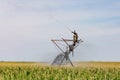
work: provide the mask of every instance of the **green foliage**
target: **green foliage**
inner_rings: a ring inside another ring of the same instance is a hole
[[[120,68],[106,68],[90,67],[83,67],[85,68],[81,67],[56,67],[46,66],[42,66],[38,65],[40,66],[34,65],[36,66],[31,65],[33,66],[27,65],[20,65],[15,66],[0,66],[0,80],[120,80]]]

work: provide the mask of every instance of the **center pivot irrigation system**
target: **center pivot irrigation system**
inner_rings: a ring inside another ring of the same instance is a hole
[[[74,48],[75,50],[77,46],[82,42],[83,42],[82,39],[78,39],[78,36],[76,32],[75,31],[71,33],[73,33],[73,39],[67,39],[61,38],[60,40],[58,39],[52,39],[51,41],[55,44],[58,49],[60,49],[61,53],[57,55],[55,59],[53,61],[51,65],[59,65],[60,66],[64,64],[64,65],[70,63],[72,67],[73,65],[73,64],[69,57],[69,55],[71,52],[73,56],[74,50]],[[57,43],[59,42],[66,43],[64,44],[66,47],[66,49],[65,50],[61,48],[60,44]]]

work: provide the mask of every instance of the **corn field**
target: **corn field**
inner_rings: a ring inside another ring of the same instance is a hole
[[[0,80],[120,80],[120,67],[115,67],[115,65],[111,67],[108,66],[110,65],[103,66],[101,65],[100,67],[92,66],[90,65],[82,67],[82,64],[81,66],[71,67],[64,66],[60,67],[56,66],[57,67],[52,66],[48,66],[30,63],[31,64],[23,63],[3,63],[5,64],[0,64]],[[104,63],[103,65],[105,65]]]

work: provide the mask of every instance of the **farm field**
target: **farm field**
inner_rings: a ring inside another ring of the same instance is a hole
[[[0,62],[0,80],[120,80],[120,62],[74,62],[74,67],[69,66],[71,65],[66,65],[65,67],[65,65],[60,67],[58,66],[51,66],[47,63],[30,62]]]

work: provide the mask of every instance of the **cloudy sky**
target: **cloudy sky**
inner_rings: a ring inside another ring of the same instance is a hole
[[[74,57],[70,56],[73,61],[120,61],[120,0],[0,0],[0,61],[52,61],[55,56],[59,54],[59,51],[55,46],[50,40],[53,39],[61,39],[61,37],[72,39],[72,35],[69,29],[74,30],[74,29],[78,32],[79,36],[79,38],[83,39],[84,41],[75,51]]]

